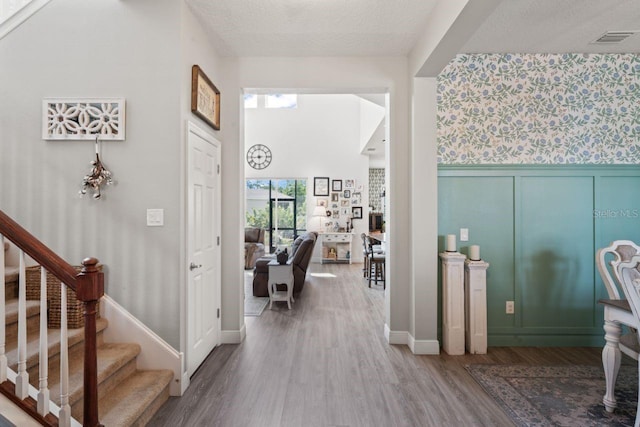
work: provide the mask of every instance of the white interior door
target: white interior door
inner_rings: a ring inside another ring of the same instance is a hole
[[[193,124],[189,122],[188,143],[188,235],[187,250],[188,276],[186,293],[187,305],[187,372],[190,377],[213,349],[220,344],[220,320],[219,316],[220,298],[220,212],[219,159],[220,145],[213,137]]]

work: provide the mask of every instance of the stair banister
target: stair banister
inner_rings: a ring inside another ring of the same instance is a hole
[[[81,272],[77,273],[75,269],[6,214],[0,209],[0,235],[5,237],[59,280],[74,290],[78,299],[84,303],[84,333],[85,337],[84,362],[84,412],[83,427],[97,427],[101,426],[98,420],[97,344],[96,339],[96,320],[97,312],[96,307],[99,300],[104,294],[104,276],[97,266],[98,262],[97,258],[86,258],[82,263],[83,267]]]

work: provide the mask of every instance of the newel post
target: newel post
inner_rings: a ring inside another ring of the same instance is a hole
[[[77,278],[76,297],[84,303],[85,348],[84,355],[84,412],[83,427],[96,427],[101,426],[98,417],[98,398],[97,365],[96,322],[97,312],[96,307],[99,300],[104,294],[104,276],[97,266],[98,262],[97,258],[85,258],[82,263],[83,267]]]

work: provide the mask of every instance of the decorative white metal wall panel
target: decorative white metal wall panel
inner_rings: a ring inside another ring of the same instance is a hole
[[[111,99],[60,99],[43,99],[43,139],[50,140],[95,140],[98,135],[101,140],[125,140],[125,98]]]

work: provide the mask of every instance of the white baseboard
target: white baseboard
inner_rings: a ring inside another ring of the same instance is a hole
[[[107,319],[109,323],[103,334],[105,342],[137,342],[141,347],[141,351],[137,358],[137,366],[141,369],[167,369],[174,372],[174,378],[170,385],[170,396],[181,396],[189,384],[187,375],[186,385],[184,379],[184,354],[177,351],[106,294],[100,301],[100,314]]]
[[[240,330],[221,330],[221,344],[239,344],[245,339],[246,335],[246,328],[244,324],[243,324]]]
[[[384,333],[386,339],[389,344],[398,345],[406,345],[409,347],[413,354],[424,355],[436,355],[440,354],[440,346],[438,340],[417,340],[407,331],[391,331],[387,324],[385,324]]]
[[[416,340],[413,336],[409,335],[409,341],[408,345],[411,350],[413,354],[420,355],[440,355],[440,345],[438,340]]]
[[[384,330],[384,334],[386,339],[389,344],[400,345],[409,345],[409,333],[406,331],[391,331],[388,325],[385,323]]]

